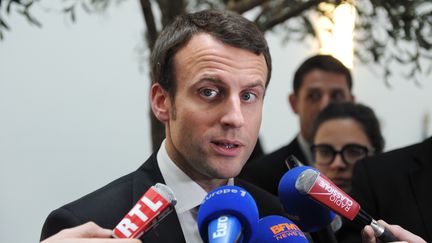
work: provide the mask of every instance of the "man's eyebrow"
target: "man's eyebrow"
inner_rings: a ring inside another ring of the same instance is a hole
[[[216,77],[204,76],[196,84],[206,82],[223,85],[227,85],[227,82],[225,82],[220,79]],[[249,84],[245,87],[249,88],[260,87],[264,89],[265,89],[265,84],[262,84],[264,83],[260,81],[256,81],[256,82]]]
[[[322,89],[319,87],[308,87],[307,90],[310,91],[319,91]]]
[[[265,89],[265,83],[264,85],[261,81],[257,81],[255,82],[250,84],[245,87],[251,88],[258,87],[263,87],[261,88]]]
[[[208,82],[218,84],[224,84],[224,82],[220,79],[215,77],[206,76],[202,77],[200,80],[199,79],[197,83]]]

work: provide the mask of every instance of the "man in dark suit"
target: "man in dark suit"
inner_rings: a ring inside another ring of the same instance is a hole
[[[61,230],[91,221],[104,228],[112,229],[133,206],[149,187],[158,182],[164,183],[172,189],[177,198],[175,212],[166,217],[157,227],[143,236],[143,242],[201,242],[197,225],[197,209],[208,192],[222,185],[238,185],[244,187],[255,198],[261,216],[272,214],[283,214],[282,209],[277,199],[270,194],[246,182],[235,179],[251,153],[256,143],[260,126],[264,94],[271,75],[271,59],[268,47],[263,35],[253,23],[239,15],[231,13],[208,10],[180,16],[163,30],[155,44],[151,57],[151,75],[153,84],[151,88],[151,108],[156,117],[165,124],[166,138],[157,152],[150,157],[139,169],[83,197],[52,212],[48,217],[43,227],[41,239],[51,236]]]
[[[430,242],[432,241],[432,195],[431,191],[432,179],[432,136],[421,143],[395,150],[366,159],[357,163],[354,169],[352,180],[352,195],[359,203],[366,212],[370,213],[372,217],[382,219],[391,224],[396,224]],[[359,233],[361,229],[350,227],[342,227],[339,237],[341,242],[360,242]]]
[[[289,95],[289,103],[294,112],[298,115],[300,124],[300,133],[287,145],[275,151],[256,160],[250,161],[243,169],[240,176],[245,179],[265,189],[273,194],[277,195],[278,185],[279,181],[288,169],[285,163],[285,161],[290,154],[294,155],[302,162],[307,165],[312,165],[312,153],[310,149],[312,142],[312,129],[314,121],[319,112],[331,102],[347,102],[354,101],[354,97],[351,92],[352,88],[352,80],[350,72],[342,63],[332,56],[326,55],[316,55],[303,62],[297,70],[294,76],[293,85],[293,93]]]

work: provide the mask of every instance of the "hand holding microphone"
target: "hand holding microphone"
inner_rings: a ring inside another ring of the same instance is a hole
[[[400,241],[412,243],[425,243],[427,242],[420,237],[408,231],[397,225],[390,225],[385,222],[386,221],[380,220],[377,222],[382,225],[386,228],[390,230]],[[362,237],[362,242],[365,243],[377,243],[373,229],[369,226],[366,226],[362,231],[361,233]]]
[[[360,207],[360,205],[342,190],[335,185],[327,178],[319,173],[319,171],[312,169],[306,169],[300,173],[295,183],[295,189],[299,192],[312,198],[336,212],[340,215],[363,226],[370,225],[372,228],[377,238],[384,242],[389,242],[398,241],[398,239],[388,230],[380,224],[364,211]]]
[[[198,224],[200,235],[204,242],[215,243],[227,243],[240,242],[242,243],[249,242],[258,225],[259,216],[257,206],[251,195],[243,188],[236,186],[221,186],[208,193],[198,211]]]
[[[40,243],[141,243],[141,241],[137,239],[114,239],[110,238],[112,231],[107,229],[102,228],[96,224],[92,222],[87,222],[87,223],[71,228],[65,229],[50,237]]]

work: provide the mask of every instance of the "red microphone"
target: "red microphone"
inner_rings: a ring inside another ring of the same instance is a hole
[[[363,226],[370,225],[373,229],[377,238],[384,242],[389,242],[398,241],[396,237],[391,232],[381,225],[362,209],[358,203],[326,177],[315,170],[307,169],[299,175],[295,183],[295,187],[300,193],[305,194],[342,216]]]
[[[114,229],[112,235],[115,238],[138,238],[154,227],[166,216],[173,211],[176,201],[174,194],[169,187],[160,183],[158,183],[151,187],[141,198],[136,204],[124,217]]]

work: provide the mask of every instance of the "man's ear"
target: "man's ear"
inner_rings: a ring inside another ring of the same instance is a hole
[[[167,122],[169,119],[170,100],[168,92],[157,83],[156,83],[152,85],[151,90],[151,107],[153,112],[157,119],[163,123]]]
[[[292,109],[295,114],[298,114],[298,109],[297,107],[298,103],[297,96],[293,93],[288,96],[288,101]]]

